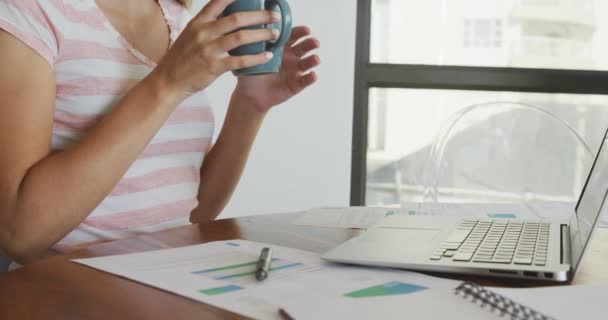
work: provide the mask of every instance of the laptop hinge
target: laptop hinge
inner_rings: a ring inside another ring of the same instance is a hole
[[[569,226],[562,223],[561,228],[561,249],[560,260],[561,264],[566,264],[570,265],[571,263],[571,256],[570,237]]]

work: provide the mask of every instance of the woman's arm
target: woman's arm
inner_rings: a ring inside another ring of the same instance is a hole
[[[227,34],[244,26],[275,22],[271,13],[266,11],[246,13],[218,19],[219,15],[232,0],[212,0],[192,21],[154,71],[126,95],[103,120],[90,130],[84,138],[68,150],[50,154],[50,148],[55,96],[54,72],[42,58],[7,33],[0,31],[0,98],[0,220],[0,248],[18,261],[24,263],[37,257],[78,226],[109,193],[181,101],[190,94],[206,87],[220,75],[230,70],[262,64],[269,60],[265,54],[231,58],[226,51],[248,43],[272,40],[276,36],[267,30],[252,30]]]
[[[206,156],[201,169],[201,182],[198,195],[199,205],[191,214],[191,222],[196,223],[212,220],[218,216],[226,205],[235,189],[242,174],[252,146],[265,115],[273,107],[287,100],[296,95],[316,81],[316,74],[310,70],[321,64],[318,56],[308,54],[321,46],[316,38],[308,37],[312,33],[308,27],[300,26],[294,29],[285,49],[281,71],[276,74],[240,77],[231,99],[224,124],[217,141]]]
[[[216,142],[206,156],[200,172],[201,180],[198,196],[199,205],[193,212],[190,219],[192,224],[215,219],[225,207],[239,182],[248,158],[250,151],[266,113],[255,110],[247,100],[233,95],[229,105],[223,127]]]
[[[0,31],[0,50],[3,54],[0,64],[0,96],[5,97],[0,104],[0,144],[2,151],[0,158],[0,244],[13,258],[23,262],[45,250],[75,228],[111,191],[113,187],[171,113],[179,101],[177,96],[171,95],[156,77],[150,77],[140,83],[81,141],[68,151],[49,154],[55,97],[55,83],[53,70],[42,58],[6,33]]]

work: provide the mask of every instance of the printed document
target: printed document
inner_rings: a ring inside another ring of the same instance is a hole
[[[454,312],[467,313],[469,319],[487,319],[487,312],[465,302],[453,292],[459,281],[441,279],[407,271],[343,266],[322,262],[318,254],[278,246],[238,240],[217,242],[181,248],[117,256],[74,260],[78,263],[221,308],[256,319],[281,319],[278,312],[279,308],[283,308],[296,319],[352,318],[357,319],[403,319],[406,313],[414,319],[435,319],[447,317]],[[265,281],[259,282],[255,279],[255,265],[261,250],[267,246],[273,249],[273,258],[270,275]],[[430,308],[440,300],[444,308]]]
[[[318,254],[279,246],[239,240],[216,242],[181,248],[116,256],[76,260],[75,262],[214,306],[256,319],[282,319],[278,311],[281,307],[296,319],[463,319],[469,320],[502,318],[473,302],[455,294],[455,289],[461,281],[443,279],[401,270],[347,266],[323,262]],[[565,286],[533,289],[490,288],[514,300],[558,319],[590,319],[602,314],[603,303],[608,288],[596,286]],[[259,283],[255,278],[255,264],[263,247],[272,247],[273,257],[269,278]]]

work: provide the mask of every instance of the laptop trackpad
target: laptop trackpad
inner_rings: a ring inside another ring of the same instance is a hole
[[[385,259],[392,260],[396,258],[401,259],[405,257],[410,258],[414,258],[421,255],[428,256],[430,252],[433,241],[440,233],[440,229],[402,228],[377,228],[369,231],[360,237],[358,244],[368,254],[373,255],[375,259]]]

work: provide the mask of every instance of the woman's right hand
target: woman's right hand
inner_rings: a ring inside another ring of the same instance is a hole
[[[164,88],[168,88],[171,93],[182,99],[206,88],[221,75],[229,71],[264,64],[272,58],[272,52],[263,52],[255,55],[237,56],[230,56],[228,51],[243,45],[252,43],[275,40],[279,35],[275,29],[266,28],[233,32],[247,26],[276,23],[280,18],[268,11],[264,10],[259,11],[241,12],[219,18],[227,6],[236,0],[211,0],[189,23],[177,40],[160,62],[151,75],[159,78]]]

